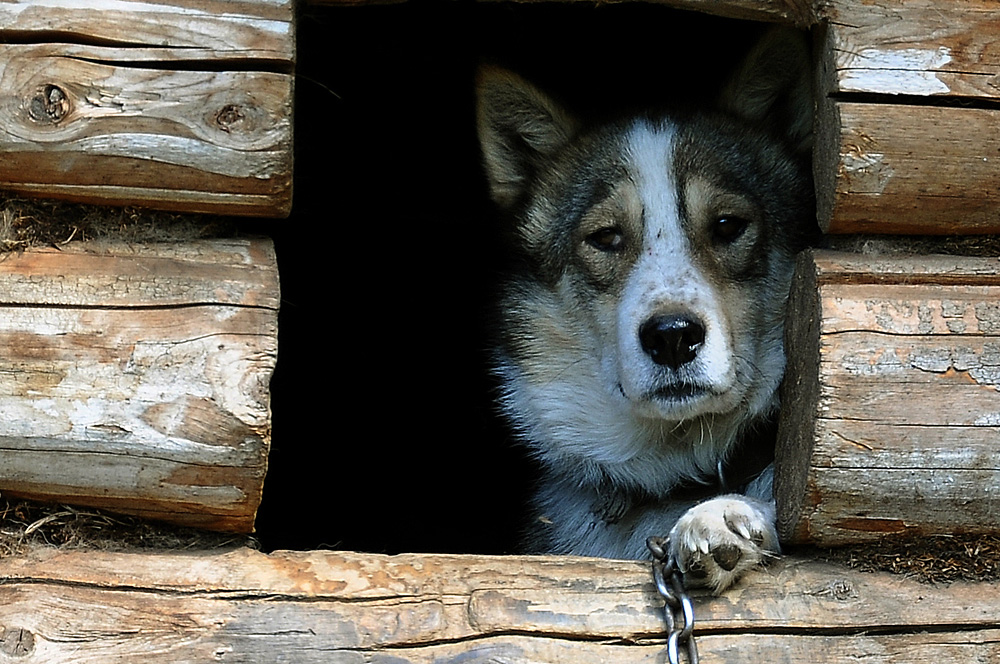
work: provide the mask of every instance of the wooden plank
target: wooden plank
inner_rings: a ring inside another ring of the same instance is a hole
[[[0,560],[0,622],[5,630],[0,655],[17,655],[22,662],[191,662],[209,661],[376,662],[510,661],[515,662],[663,662],[661,602],[653,587],[648,563],[577,558],[416,555],[386,556],[336,552],[279,552],[269,555],[241,549],[220,553],[123,553],[44,550],[30,556]],[[879,662],[990,661],[1000,652],[1000,626],[996,611],[1000,585],[962,583],[933,587],[885,574],[866,574],[825,563],[787,559],[752,574],[721,598],[695,593],[696,632],[704,662],[750,662],[780,656],[780,662],[841,662],[845,653]]]
[[[291,0],[224,2],[213,0],[173,0],[155,3],[126,0],[50,4],[21,0],[0,4],[0,42],[0,81],[4,101],[0,105],[0,187],[24,194],[103,204],[135,204],[171,210],[283,217],[290,209],[292,160],[292,70],[294,59],[294,26]]]
[[[780,530],[784,539],[829,545],[870,540],[888,534],[920,535],[994,532],[1000,529],[1000,450],[996,447],[1000,426],[1000,260],[946,256],[893,258],[849,256],[832,252],[817,252],[801,257],[793,287],[788,339],[789,365],[783,397],[786,407],[779,432],[776,485]]]
[[[222,240],[158,245],[73,243],[59,249],[37,249],[5,256],[0,265],[0,403],[0,488],[6,495],[98,507],[187,525],[243,532],[250,532],[261,496],[270,438],[269,381],[275,364],[278,288],[275,256],[270,240]]]
[[[942,234],[1000,233],[1000,153],[995,148],[1000,124],[1000,10],[994,2],[971,0],[944,3],[928,0],[905,2],[835,0],[819,5],[818,15],[824,21],[818,42],[818,95],[817,140],[813,158],[820,226],[830,233]]]
[[[814,162],[818,216],[825,231],[836,233],[920,234],[983,234],[1000,232],[1000,152],[996,147],[1000,138],[1000,109],[939,107],[830,101],[824,103],[817,123],[818,133]]]
[[[862,2],[855,0],[832,0],[819,4],[819,16],[825,21],[824,42],[821,52],[824,73],[821,91],[824,95],[852,93],[917,97],[959,97],[969,102],[1000,100],[1000,7],[988,0],[908,0],[904,3],[881,0]]]

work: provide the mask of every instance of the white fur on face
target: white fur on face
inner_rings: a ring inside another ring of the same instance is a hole
[[[655,126],[646,121],[637,121],[628,133],[626,143],[630,172],[643,206],[643,243],[641,252],[625,285],[618,309],[617,377],[623,393],[642,416],[679,420],[704,414],[729,411],[738,403],[740,396],[731,392],[733,385],[732,350],[728,325],[713,287],[693,258],[691,244],[682,225],[680,195],[672,165],[676,133],[672,126]],[[641,346],[639,330],[644,322],[656,315],[681,315],[699,322],[705,329],[705,339],[694,360],[676,370],[655,364]],[[656,397],[655,390],[680,383],[707,389],[705,395],[681,400]]]

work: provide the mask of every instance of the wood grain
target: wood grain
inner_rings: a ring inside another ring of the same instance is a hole
[[[275,362],[278,295],[277,272],[272,244],[264,240],[222,240],[161,245],[67,244],[62,250],[40,249],[5,255],[0,262],[0,391],[0,491],[7,495],[104,508],[192,526],[250,532],[261,496],[270,438],[269,381]]]
[[[156,4],[127,0],[55,4],[18,1],[0,4],[0,39],[11,43],[0,44],[0,89],[5,90],[0,107],[0,186],[18,193],[105,204],[135,204],[172,210],[282,217],[289,211],[291,191],[293,21],[291,1],[267,0],[232,2],[177,0]]]
[[[921,535],[994,532],[1000,528],[1000,450],[996,445],[1000,424],[1000,260],[943,256],[898,258],[854,256],[818,251],[801,257],[794,282],[788,340],[789,366],[783,396],[785,406],[779,436],[776,487],[781,535],[787,540],[831,544],[866,541],[889,534]]]
[[[351,662],[414,663],[456,661],[564,662],[663,662],[661,602],[652,585],[648,563],[561,557],[507,557],[424,555],[381,556],[340,552],[279,552],[269,555],[242,549],[221,553],[121,553],[48,550],[0,562],[0,622],[4,627],[0,658],[14,652],[22,662],[190,662],[223,661]],[[721,597],[695,593],[696,632],[704,662],[750,662],[770,658],[792,663],[844,661],[845,654],[878,662],[991,661],[1000,651],[1000,627],[996,613],[997,585],[960,583],[935,587],[881,574],[865,574],[824,563],[787,558],[754,573]]]
[[[844,101],[828,101],[821,105],[814,163],[819,218],[825,230],[831,233],[917,234],[980,234],[1000,232],[1000,109],[920,106],[884,103],[855,103]]]
[[[987,0],[956,0],[945,2],[930,0],[909,0],[904,3],[879,0],[860,2],[853,0],[834,0],[819,4],[819,15],[826,27],[821,53],[826,73],[821,90],[823,94],[855,93],[917,97],[958,97],[970,102],[1000,100],[1000,7]]]

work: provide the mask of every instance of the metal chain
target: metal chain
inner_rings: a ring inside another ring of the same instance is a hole
[[[667,660],[669,664],[681,664],[680,653],[682,648],[686,648],[688,664],[698,664],[699,660],[697,647],[693,633],[694,623],[693,603],[683,586],[682,575],[669,551],[669,539],[664,537],[649,537],[646,544],[653,556],[652,570],[654,582],[657,590],[664,600],[664,615],[667,628]]]

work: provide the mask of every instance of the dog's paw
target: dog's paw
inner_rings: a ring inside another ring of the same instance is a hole
[[[774,505],[739,495],[727,495],[706,501],[688,510],[677,522],[669,534],[671,552],[688,585],[705,585],[718,593],[732,584],[747,570],[761,564],[766,557],[779,552]]]

